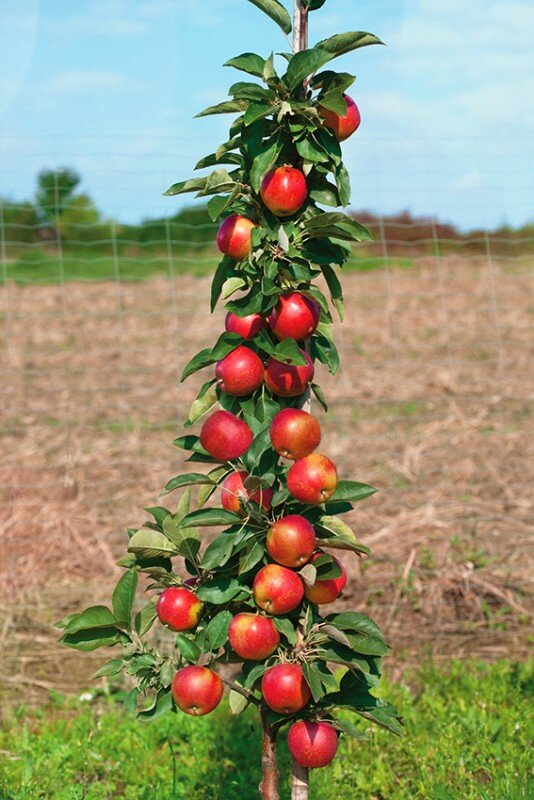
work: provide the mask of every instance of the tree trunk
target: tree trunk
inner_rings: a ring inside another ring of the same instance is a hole
[[[291,800],[308,800],[308,769],[299,765],[294,760],[292,763],[292,787]]]
[[[260,710],[262,726],[262,780],[259,787],[260,794],[263,800],[279,800],[278,787],[278,781],[279,775],[276,757],[276,734],[268,723],[267,717],[268,709],[263,705]]]
[[[302,0],[294,0],[293,49],[295,53],[308,48],[308,10],[303,4]],[[300,766],[293,759],[292,764],[292,783],[291,800],[308,800],[309,795],[308,786],[308,769]],[[311,409],[311,394],[309,388],[303,399],[302,408],[309,413]]]

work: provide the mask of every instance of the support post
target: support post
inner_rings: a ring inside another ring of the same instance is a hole
[[[267,717],[268,709],[263,704],[260,710],[262,727],[261,757],[262,769],[262,780],[258,789],[263,800],[279,800],[278,787],[278,781],[279,775],[276,757],[276,735],[269,723]]]

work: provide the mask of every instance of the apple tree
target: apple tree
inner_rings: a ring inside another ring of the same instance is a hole
[[[210,218],[220,223],[217,244],[223,255],[211,282],[211,312],[225,300],[225,329],[214,344],[193,356],[183,370],[182,381],[205,369],[209,373],[190,409],[185,428],[200,427],[173,442],[188,453],[192,471],[170,478],[164,492],[178,500],[170,507],[147,508],[151,518],[138,528],[128,530],[127,552],[118,563],[124,570],[108,606],[94,606],[59,622],[64,644],[82,650],[118,646],[123,649],[97,672],[98,676],[130,675],[134,683],[126,705],[145,721],[176,710],[197,716],[211,712],[220,702],[227,683],[232,714],[255,705],[262,724],[262,780],[259,791],[264,800],[277,799],[276,738],[288,726],[287,743],[293,759],[293,798],[308,797],[307,768],[327,766],[335,755],[340,734],[364,739],[367,733],[338,713],[345,709],[398,735],[403,731],[396,709],[376,696],[382,658],[390,650],[378,626],[368,616],[348,610],[329,611],[328,605],[340,597],[347,578],[339,553],[368,555],[342,516],[376,491],[369,484],[339,478],[334,462],[320,451],[321,426],[310,410],[310,395],[327,411],[325,395],[314,377],[317,361],[335,375],[340,360],[332,334],[333,310],[343,319],[343,295],[339,272],[350,255],[352,242],[370,241],[369,231],[340,209],[350,202],[349,178],[339,143],[355,132],[361,122],[357,104],[346,94],[355,76],[331,70],[331,62],[345,53],[382,42],[371,33],[343,32],[307,47],[308,14],[323,7],[325,0],[295,0],[294,21],[279,0],[249,0],[293,38],[293,51],[265,57],[249,52],[232,58],[224,65],[245,74],[229,88],[229,98],[197,115],[235,114],[227,140],[195,166],[210,172],[172,185],[168,196],[191,192],[206,199]],[[171,632],[157,648],[147,634],[155,623]],[[140,578],[150,599],[143,605],[134,604]],[[206,545],[204,529],[220,530]]]

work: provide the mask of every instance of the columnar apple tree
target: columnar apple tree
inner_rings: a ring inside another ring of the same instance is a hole
[[[338,209],[349,203],[349,179],[339,144],[360,126],[358,105],[346,93],[355,77],[325,67],[338,56],[381,41],[367,32],[340,33],[304,49],[308,13],[321,7],[326,0],[296,0],[296,18],[299,29],[295,50],[278,59],[245,52],[225,64],[247,75],[229,88],[230,98],[198,115],[235,114],[227,140],[195,167],[210,173],[172,185],[167,195],[191,192],[209,198],[208,213],[220,226],[216,242],[223,254],[211,284],[211,311],[225,300],[224,329],[215,343],[195,355],[184,368],[182,381],[202,370],[209,373],[189,411],[186,428],[200,427],[173,442],[188,453],[192,471],[171,478],[164,489],[178,504],[147,509],[151,518],[138,529],[128,529],[127,553],[118,563],[125,570],[113,593],[111,607],[94,606],[61,621],[63,643],[83,650],[120,645],[123,651],[100,668],[97,676],[127,674],[136,682],[126,701],[142,720],[177,710],[196,716],[211,712],[221,702],[224,682],[230,686],[229,705],[235,715],[252,705],[259,709],[263,731],[261,795],[277,799],[276,736],[286,725],[297,783],[306,786],[306,768],[327,766],[335,755],[340,734],[365,738],[365,732],[337,713],[346,709],[399,735],[402,728],[395,708],[375,696],[381,660],[389,649],[378,626],[368,616],[348,610],[331,611],[327,606],[340,597],[347,577],[338,553],[368,555],[342,516],[376,490],[364,483],[339,478],[333,461],[322,452],[320,423],[307,409],[310,392],[326,410],[325,395],[314,378],[317,361],[335,375],[340,361],[332,335],[332,309],[343,318],[343,296],[338,271],[349,258],[351,242],[371,239],[367,229]],[[289,34],[292,28],[290,16],[279,0],[250,0]],[[155,623],[169,632],[157,649],[147,634]],[[150,599],[139,608],[135,600],[140,575]],[[220,530],[208,539],[205,530]]]

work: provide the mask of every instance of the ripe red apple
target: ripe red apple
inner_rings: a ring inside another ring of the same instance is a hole
[[[357,105],[348,95],[344,94],[343,96],[347,104],[347,110],[345,115],[341,115],[331,110],[325,108],[319,107],[319,112],[323,120],[326,127],[332,130],[338,141],[343,141],[350,137],[358,128],[361,122],[361,116]]]
[[[302,566],[308,562],[312,556],[317,544],[315,532],[311,523],[301,515],[288,515],[277,520],[268,531],[266,538],[266,549],[272,559],[283,566],[297,568]]]
[[[333,462],[324,455],[317,453],[313,453],[296,461],[289,470],[287,477],[287,486],[291,494],[299,501],[306,504],[315,505],[323,503],[331,497],[337,488],[337,471]]]
[[[246,452],[252,443],[254,437],[249,425],[228,411],[221,410],[210,415],[205,422],[200,432],[200,442],[202,446],[212,457],[221,462],[238,458]]]
[[[261,688],[262,694],[266,704],[274,711],[278,713],[288,714],[297,712],[307,704],[311,697],[311,693],[302,671],[300,664],[288,663],[273,666],[266,671],[262,679]]]
[[[240,613],[233,617],[229,625],[228,636],[231,647],[240,658],[247,660],[263,660],[272,654],[278,648],[280,637],[272,619],[251,613]]]
[[[333,560],[337,563],[341,570],[341,575],[336,578],[318,580],[311,586],[305,585],[304,590],[306,598],[311,602],[317,604],[325,604],[330,603],[338,598],[347,582],[347,574],[342,564],[337,558],[333,557]],[[312,557],[311,564],[324,554],[319,552]]]
[[[252,393],[263,384],[264,374],[264,366],[262,361],[256,353],[244,345],[240,345],[217,363],[215,371],[217,383],[221,390],[230,395],[241,397]]]
[[[265,206],[275,215],[279,217],[291,216],[299,210],[307,198],[307,186],[305,176],[300,170],[288,165],[284,165],[270,170],[264,176],[261,183],[260,193]]]
[[[287,740],[288,748],[294,760],[301,766],[307,768],[317,768],[324,767],[330,764],[336,754],[338,746],[338,735],[333,726],[325,722],[318,722],[300,721],[293,724],[289,730]]]
[[[217,244],[220,251],[236,261],[240,261],[244,259],[249,255],[252,246],[251,237],[251,232],[255,225],[252,221],[238,214],[232,214],[223,221],[219,228],[217,236]]]
[[[290,292],[280,296],[277,304],[272,311],[269,317],[269,326],[274,335],[280,340],[291,338],[301,341],[311,335],[318,326],[320,313],[318,305],[312,300],[300,292]]]
[[[258,571],[253,582],[253,590],[254,600],[257,606],[272,614],[285,614],[297,607],[304,597],[304,587],[301,579],[295,572],[277,564],[268,564]]]
[[[157,615],[161,623],[174,631],[183,631],[191,629],[195,627],[199,621],[203,606],[202,602],[198,599],[194,593],[182,587],[171,586],[166,589],[160,594],[157,604]]]
[[[221,496],[221,505],[227,510],[239,514],[245,514],[244,510],[240,500],[254,502],[261,506],[266,513],[270,510],[273,493],[273,489],[260,487],[255,489],[247,489],[244,484],[249,475],[246,471],[239,471],[237,472],[232,472],[225,480],[222,485]]]
[[[266,327],[267,323],[265,319],[262,315],[254,313],[243,317],[239,317],[232,312],[228,312],[225,319],[225,328],[227,332],[235,333],[247,340],[252,340],[258,334],[260,330]]]
[[[265,373],[265,382],[270,391],[277,396],[286,397],[295,397],[305,392],[313,378],[314,374],[314,368],[312,360],[308,354],[301,350],[301,352],[307,362],[306,365],[290,365],[279,361],[271,357],[267,362]]]
[[[293,460],[302,458],[312,453],[319,446],[321,439],[321,431],[319,421],[312,415],[299,409],[287,408],[280,411],[273,417],[270,428],[270,436],[272,444],[276,452],[283,457]]]
[[[194,665],[190,665],[181,669],[175,674],[172,684],[172,695],[177,706],[187,714],[195,716],[202,716],[213,711],[220,702],[223,694],[223,684],[221,678],[208,668]]]

